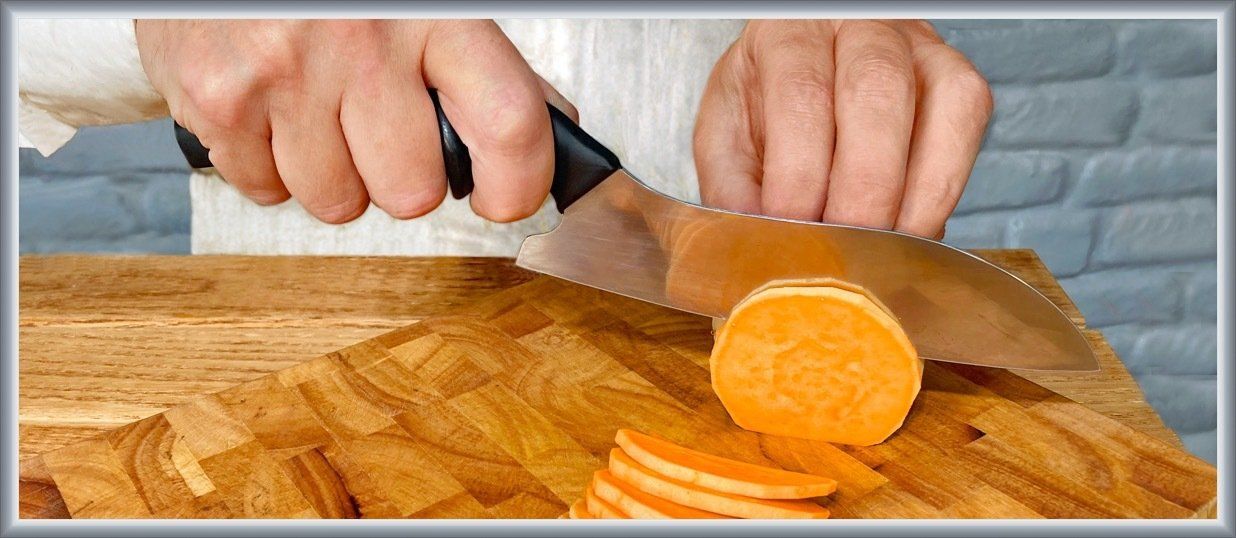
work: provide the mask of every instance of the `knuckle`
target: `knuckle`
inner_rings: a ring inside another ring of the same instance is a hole
[[[379,20],[356,19],[331,19],[322,21],[323,27],[327,33],[341,43],[355,44],[359,41],[371,41],[381,30],[382,24]]]
[[[961,188],[953,183],[942,178],[934,180],[926,181],[919,185],[915,190],[915,197],[919,199],[924,207],[941,208],[951,208],[954,206],[961,194]]]
[[[935,26],[929,21],[922,19],[911,20],[905,21],[905,28],[910,32],[920,37],[925,38],[930,41],[938,41],[940,38]]]
[[[981,119],[985,122],[992,114],[994,107],[994,98],[989,83],[979,72],[967,63],[965,68],[956,70],[947,80],[948,91],[965,99],[974,104],[976,109],[981,112]]]
[[[491,29],[495,26],[492,21],[484,19],[440,19],[432,22],[433,28],[444,31],[455,32],[468,32]]]
[[[479,125],[484,145],[503,152],[522,153],[533,147],[545,130],[549,128],[548,113],[539,96],[525,88],[519,87],[506,87],[491,91],[486,100],[488,107]]]
[[[766,35],[769,29],[773,26],[773,22],[765,19],[757,19],[746,22],[739,36],[748,40],[760,40]]]
[[[827,20],[790,19],[792,20],[758,20],[750,21],[744,29],[743,34],[765,46],[779,47],[800,45],[809,43],[814,44],[818,39],[829,35],[832,30],[832,22]]]
[[[883,108],[888,106],[912,101],[915,81],[912,69],[905,60],[890,52],[873,50],[868,54],[852,62],[848,67],[845,79],[847,81],[841,88],[849,98],[860,104],[865,104]]]
[[[390,71],[386,60],[378,55],[373,55],[362,58],[358,58],[353,65],[353,75],[345,91],[366,102],[379,102],[390,94]]]
[[[785,71],[779,75],[774,83],[783,101],[782,105],[786,106],[793,114],[809,117],[819,117],[832,118],[834,99],[832,86],[831,82],[825,74],[818,70],[804,67]]]
[[[250,101],[255,95],[254,89],[247,78],[209,72],[200,72],[185,77],[185,95],[189,104],[201,118],[213,126],[224,129],[235,129],[241,127],[248,119],[247,109]]]
[[[297,45],[299,41],[290,34],[296,30],[286,25],[272,25],[265,31],[254,32],[253,38],[255,42],[252,50],[247,52],[246,74],[252,85],[258,87],[272,86],[299,76],[301,60],[301,50]]]

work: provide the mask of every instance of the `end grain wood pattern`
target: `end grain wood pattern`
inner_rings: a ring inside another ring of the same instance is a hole
[[[707,361],[712,342],[709,320],[543,276],[472,304],[171,409],[97,437],[23,461],[20,486],[21,517],[555,518],[582,496],[593,472],[604,467],[618,428],[631,428],[725,457],[832,477],[840,482],[835,494],[822,501],[837,518],[1214,518],[1216,469],[1200,460],[1007,371],[937,363],[928,363],[922,390],[904,427],[883,445],[861,448],[751,433],[734,426],[710,388]]]

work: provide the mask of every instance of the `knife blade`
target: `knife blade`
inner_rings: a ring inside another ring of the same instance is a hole
[[[708,208],[675,199],[654,190],[623,169],[617,157],[550,104],[548,108],[555,137],[555,170],[551,191],[563,219],[553,230],[526,238],[515,261],[520,267],[629,297],[720,319],[753,290],[772,281],[833,278],[861,285],[879,297],[896,316],[924,359],[992,367],[1040,370],[1098,371],[1096,356],[1078,327],[1051,301],[1020,278],[972,254],[935,241],[891,231],[772,218]],[[435,90],[429,90],[438,115],[444,161],[452,195],[458,199],[472,192],[471,156],[441,109]],[[206,151],[192,134],[176,125],[177,142],[194,167],[209,163]]]
[[[1043,370],[1098,370],[1098,364],[1084,335],[1054,303],[1017,277],[976,256],[941,243],[901,233],[846,226],[793,221],[727,212],[678,201],[651,189],[625,171],[618,170],[565,210],[561,222],[551,231],[525,239],[516,262],[521,267],[634,298],[698,314],[722,318],[756,287],[777,280],[834,278],[861,285],[879,297],[897,317],[923,358],[992,367]]]

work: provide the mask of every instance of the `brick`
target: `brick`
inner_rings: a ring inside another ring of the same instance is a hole
[[[140,195],[144,216],[144,223],[146,228],[165,234],[188,234],[190,230],[190,214],[189,174],[185,172],[149,174],[139,178],[138,185],[141,189]]]
[[[1143,74],[1155,77],[1175,77],[1196,75],[1214,72],[1216,68],[1217,21],[1155,20],[1125,22],[1117,32],[1118,56],[1116,71],[1123,74]]]
[[[1195,456],[1212,464],[1217,464],[1217,430],[1206,431],[1181,434],[1179,436],[1182,442],[1189,451]]]
[[[1084,210],[1052,210],[1024,211],[1014,214],[1009,222],[1006,245],[1013,248],[1034,248],[1046,265],[1057,277],[1076,275],[1086,268],[1093,243],[1094,233],[1094,215]]]
[[[117,239],[137,230],[139,223],[139,213],[129,206],[114,185],[106,177],[60,178],[45,180],[23,175],[20,180],[19,215],[20,251],[25,252],[38,251],[37,244],[46,241],[68,241],[86,244],[91,242]]]
[[[1036,205],[1051,201],[1059,195],[1068,172],[1067,162],[1062,156],[1037,152],[1010,152],[986,151],[978,156],[964,193],[954,213],[964,214],[993,209],[1022,207]]]
[[[952,246],[963,249],[984,248],[1000,248],[1004,246],[1004,234],[1007,227],[1007,217],[976,216],[953,216],[947,222],[943,242]]]
[[[1099,154],[1089,159],[1082,170],[1079,183],[1072,196],[1081,203],[1092,206],[1102,206],[1157,197],[1198,194],[1215,194],[1217,185],[1217,156],[1215,147],[1146,147],[1131,151],[1110,151]]]
[[[1128,324],[1126,325],[1118,325],[1105,327],[1100,331],[1107,342],[1115,352],[1118,357],[1124,362],[1126,357],[1131,355],[1136,344],[1138,336],[1147,330],[1147,326],[1139,324]]]
[[[1106,80],[1046,84],[1027,87],[995,87],[993,91],[996,103],[994,117],[988,131],[987,146],[995,148],[1059,148],[1102,147],[1120,145],[1126,140],[1137,114],[1138,94],[1130,84]]]
[[[187,171],[188,167],[175,141],[171,119],[167,118],[143,123],[82,128],[67,144],[49,157],[45,158],[34,149],[21,149],[20,158],[21,174],[37,174],[47,176],[78,175],[105,175],[120,171]]]
[[[1186,276],[1185,293],[1185,315],[1190,319],[1214,321],[1217,319],[1217,276],[1216,263],[1197,268]]]
[[[1138,334],[1130,352],[1121,356],[1125,364],[1133,375],[1150,374],[1187,375],[1215,375],[1217,364],[1217,335],[1216,326],[1212,324],[1194,323],[1192,324],[1164,326],[1145,329]]]
[[[1171,269],[1159,268],[1136,268],[1087,272],[1078,276],[1059,280],[1061,285],[1078,306],[1090,327],[1100,328],[1120,324],[1144,322],[1171,322],[1180,318],[1182,292],[1179,278]]]
[[[174,234],[161,234],[157,232],[140,232],[109,240],[92,240],[48,239],[22,245],[22,253],[98,253],[121,254],[190,254],[191,238],[188,233]]]
[[[1145,83],[1141,92],[1140,117],[1136,127],[1137,136],[1147,141],[1168,143],[1215,142],[1217,115],[1217,79],[1213,74],[1191,78],[1160,81]]]
[[[1186,433],[1215,430],[1217,422],[1217,387],[1215,376],[1184,376],[1144,375],[1137,378],[1147,400],[1160,415],[1166,425],[1179,433]]]
[[[948,43],[964,53],[992,83],[1033,82],[1068,80],[1097,77],[1109,72],[1116,63],[1117,50],[1115,34],[1110,23],[1102,21],[1070,20],[1032,20],[1018,26],[994,26],[987,24],[970,27],[938,25],[937,29]]]
[[[1216,203],[1210,199],[1189,199],[1177,201],[1148,203],[1116,207],[1104,211],[1100,226],[1100,240],[1091,259],[1104,266],[1112,266],[1142,263],[1156,263],[1195,259],[1215,258],[1217,238]]]

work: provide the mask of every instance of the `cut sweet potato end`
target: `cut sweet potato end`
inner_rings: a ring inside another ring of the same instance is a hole
[[[746,429],[780,435],[864,446],[881,443],[901,426],[921,386],[922,363],[907,336],[893,317],[867,294],[845,286],[812,286],[797,284],[761,289],[739,304],[719,331],[710,361],[713,387],[735,423]]]
[[[620,429],[616,435],[616,442],[628,456],[642,465],[665,476],[721,492],[763,499],[801,499],[829,495],[835,491],[838,482],[829,478],[747,463],[689,449],[665,440],[628,429]]]
[[[581,498],[574,502],[570,507],[567,515],[571,519],[596,519],[588,510],[585,499]]]
[[[592,487],[598,497],[616,507],[634,519],[726,519],[729,517],[686,506],[649,494],[617,478],[608,470],[595,471]]]
[[[631,519],[627,514],[611,504],[597,496],[592,486],[589,486],[585,493],[585,500],[588,513],[595,519]]]
[[[609,469],[615,477],[648,494],[682,505],[706,511],[738,518],[759,519],[800,519],[804,518],[823,519],[828,517],[829,510],[810,501],[798,500],[777,500],[759,499],[715,491],[662,475],[638,463],[619,448],[615,448],[610,452]]]

